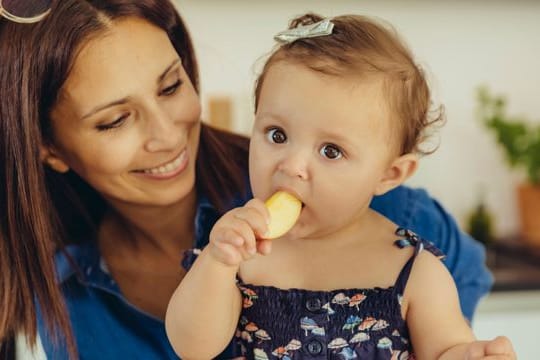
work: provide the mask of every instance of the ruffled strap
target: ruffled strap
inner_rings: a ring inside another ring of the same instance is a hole
[[[401,238],[395,241],[394,243],[397,247],[402,248],[414,246],[415,250],[413,256],[410,258],[402,269],[396,281],[394,288],[398,295],[402,295],[406,286],[414,262],[419,253],[426,249],[438,258],[442,260],[445,256],[442,251],[437,248],[433,243],[421,238],[411,230],[399,227],[396,231],[395,234]]]

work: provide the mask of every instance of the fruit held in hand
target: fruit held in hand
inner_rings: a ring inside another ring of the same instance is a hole
[[[268,239],[272,239],[280,237],[290,230],[296,222],[300,214],[302,207],[302,202],[289,193],[282,191],[278,191],[269,198],[265,203],[265,204],[269,211],[270,215],[270,222],[268,226],[268,231],[263,238]]]

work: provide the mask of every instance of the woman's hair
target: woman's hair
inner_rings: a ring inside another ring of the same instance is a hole
[[[43,21],[33,24],[19,24],[0,19],[0,56],[2,67],[0,74],[0,229],[0,342],[21,332],[28,336],[32,345],[36,341],[36,309],[38,305],[50,332],[58,341],[63,333],[72,358],[77,355],[61,292],[57,284],[53,255],[67,243],[92,240],[107,206],[100,195],[72,171],[62,175],[46,167],[40,159],[41,145],[54,143],[50,123],[50,112],[82,46],[90,40],[103,34],[114,20],[129,17],[143,18],[167,32],[172,43],[181,58],[185,70],[198,92],[198,71],[192,43],[187,28],[169,0],[55,0],[49,15]],[[235,193],[246,190],[247,139],[202,125],[200,148],[197,161],[197,186],[218,209],[224,210]]]
[[[255,109],[257,107],[262,86],[266,75],[271,66],[281,61],[286,61],[303,65],[315,71],[335,76],[348,76],[354,81],[380,76],[384,79],[384,92],[387,96],[387,105],[396,121],[398,130],[395,136],[398,144],[397,148],[400,154],[415,152],[426,154],[434,151],[422,151],[419,146],[425,139],[425,131],[429,126],[444,120],[444,110],[442,105],[432,113],[430,91],[423,72],[415,62],[411,53],[392,28],[384,26],[369,18],[358,15],[344,15],[331,18],[334,28],[330,35],[299,39],[279,46],[270,54],[257,80],[255,90]],[[325,19],[318,15],[310,13],[291,20],[289,30],[299,26],[313,24]]]

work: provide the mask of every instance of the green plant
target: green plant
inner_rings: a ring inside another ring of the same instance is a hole
[[[505,98],[499,95],[492,95],[486,87],[480,87],[477,92],[478,108],[478,116],[484,125],[495,134],[497,141],[505,151],[506,158],[511,167],[520,167],[526,170],[529,182],[536,185],[540,185],[540,126],[531,124],[525,118],[507,115],[506,110],[506,102]]]
[[[467,220],[467,232],[475,239],[479,241],[484,244],[490,244],[493,240],[493,218],[492,214],[488,211],[483,201],[482,201],[477,204],[472,212],[469,216]]]

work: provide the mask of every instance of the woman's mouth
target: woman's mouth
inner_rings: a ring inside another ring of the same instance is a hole
[[[186,149],[184,149],[177,157],[166,163],[155,167],[151,168],[136,170],[134,172],[155,178],[159,178],[162,179],[166,178],[170,178],[178,174],[186,167],[188,158]]]

